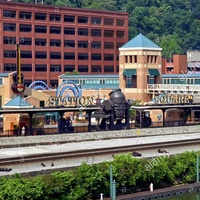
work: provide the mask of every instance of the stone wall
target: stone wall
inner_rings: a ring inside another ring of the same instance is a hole
[[[24,144],[35,145],[50,144],[54,143],[69,142],[76,142],[83,141],[98,140],[107,139],[118,138],[139,137],[143,137],[151,135],[160,135],[173,134],[186,133],[184,134],[199,132],[200,128],[200,124],[195,126],[186,126],[158,128],[138,129],[123,130],[111,131],[95,132],[79,133],[63,134],[59,134],[44,136],[25,136],[5,138],[0,138],[0,145],[1,147],[5,146],[9,147],[13,146],[17,147],[20,146],[24,146]]]

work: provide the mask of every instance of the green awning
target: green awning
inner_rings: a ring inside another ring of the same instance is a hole
[[[136,69],[124,69],[123,74],[121,75],[127,76],[131,76],[136,75],[137,71]]]
[[[152,76],[159,76],[160,74],[158,70],[159,69],[148,69],[149,75]]]

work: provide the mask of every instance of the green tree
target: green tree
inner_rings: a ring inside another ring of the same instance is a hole
[[[136,110],[135,109],[131,109],[130,107],[129,111],[129,115],[131,119],[135,119],[136,115]],[[133,100],[135,101],[131,102],[131,106],[137,106],[141,104],[141,100]]]

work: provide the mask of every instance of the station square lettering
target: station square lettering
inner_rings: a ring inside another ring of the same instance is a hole
[[[84,97],[86,96],[84,96],[80,98],[76,97],[53,97],[49,98],[48,102],[48,106],[50,107],[61,106],[67,107],[74,106],[80,107],[78,106],[93,106],[94,104],[94,98],[90,96]]]
[[[189,103],[193,102],[194,98],[193,95],[179,94],[167,94],[156,98],[156,103],[161,104],[178,104]]]

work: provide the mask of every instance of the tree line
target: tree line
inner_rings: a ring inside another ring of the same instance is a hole
[[[37,0],[37,2],[43,1],[44,4],[58,6],[62,6],[83,8],[105,10],[127,12],[129,13],[129,40],[136,36],[140,32],[150,39],[163,48],[163,56],[170,59],[170,53],[173,52],[173,54],[185,54],[188,49],[194,49],[200,50],[200,17],[199,13],[200,7],[200,1],[198,0],[130,0],[103,0],[99,1],[93,0]],[[35,0],[13,0],[15,1],[27,3],[35,3]]]

